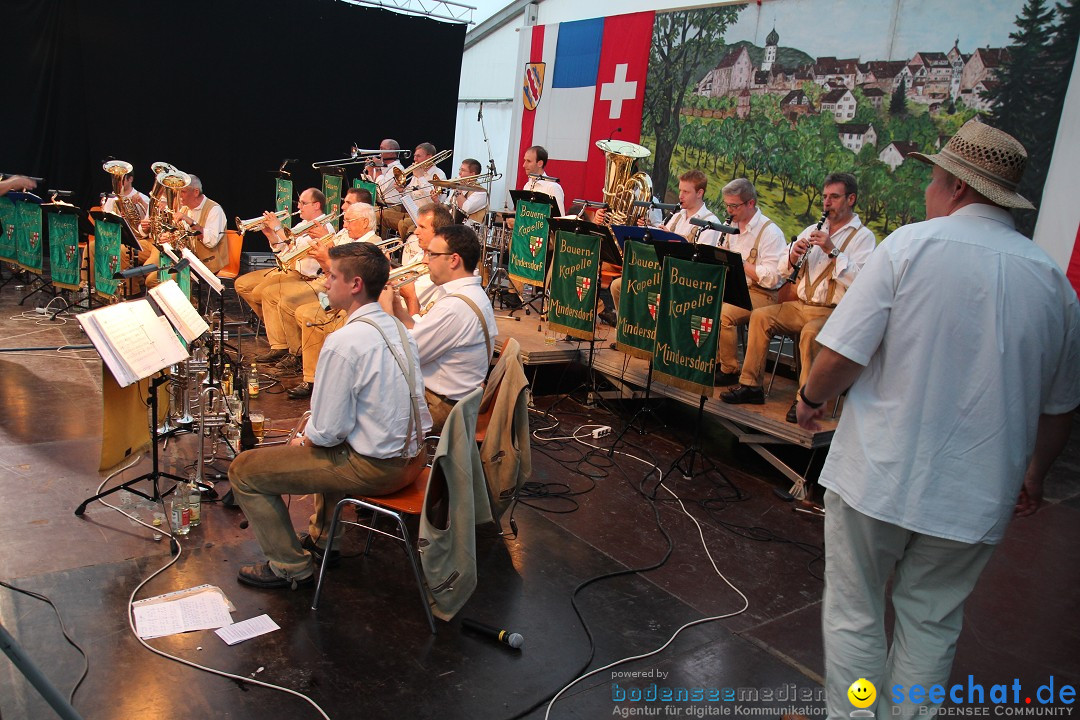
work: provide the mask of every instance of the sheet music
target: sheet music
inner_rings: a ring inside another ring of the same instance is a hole
[[[171,259],[174,264],[178,264],[180,262],[180,258],[176,254],[170,243],[163,243],[161,246],[161,251],[165,254]]]
[[[197,630],[214,629],[230,626],[233,622],[228,607],[220,592],[207,591],[179,599],[149,604],[133,606],[133,611],[137,632],[141,638],[146,639]]]
[[[280,629],[280,628],[266,613],[234,624],[219,628],[215,632],[226,644],[231,646],[243,641]]]
[[[188,353],[176,336],[170,323],[165,317],[157,315],[146,299],[112,305],[81,314],[78,318],[95,347],[121,387],[125,387],[162,369],[188,358]]]
[[[162,283],[148,291],[172,324],[189,344],[209,330],[209,326],[204,319],[193,306],[175,281],[171,279],[166,282]]]
[[[410,194],[404,194],[401,199],[402,203],[414,224],[418,224],[418,217],[419,207],[415,198]]]
[[[213,273],[208,268],[189,248],[183,248],[182,253],[183,257],[189,260],[191,268],[199,277],[219,294],[223,291],[223,285],[220,279]]]

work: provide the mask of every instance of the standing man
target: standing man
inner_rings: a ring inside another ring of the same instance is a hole
[[[740,254],[743,259],[743,266],[753,309],[778,304],[777,289],[782,282],[778,268],[781,256],[786,252],[786,243],[783,231],[757,208],[757,193],[752,183],[744,178],[737,178],[723,187],[722,196],[727,211],[731,218],[728,224],[734,223],[739,229],[738,235],[723,234],[720,246]],[[721,310],[721,325],[718,350],[720,373],[716,380],[720,386],[737,384],[739,379],[739,367],[736,355],[736,327],[748,323],[752,311],[723,302]]]
[[[805,383],[819,348],[816,338],[823,325],[875,248],[876,238],[854,212],[858,192],[856,178],[847,172],[827,175],[823,184],[824,224],[806,227],[788,252],[782,254],[779,270],[782,277],[787,278],[801,258],[809,252],[796,280],[797,300],[755,309],[750,315],[747,347],[738,386],[721,394],[721,399],[728,404],[764,404],[763,379],[766,356],[771,337],[777,332],[799,334],[800,386]],[[797,423],[795,401],[787,413],[787,421]]]
[[[283,304],[281,308],[287,325],[291,325],[301,334],[300,347],[302,363],[303,382],[287,391],[289,399],[304,399],[312,396],[318,358],[327,336],[342,326],[345,319],[344,312],[334,309],[324,310],[319,300],[297,305]],[[374,206],[366,203],[351,202],[344,213],[343,232],[334,237],[335,247],[352,242],[363,242],[376,243],[381,239],[373,232],[376,225]],[[310,253],[325,271],[329,271],[329,248],[320,248]]]
[[[192,243],[192,250],[198,259],[202,261],[212,273],[216,273],[227,265],[229,260],[228,243],[225,238],[226,216],[219,204],[204,196],[201,180],[192,173],[190,184],[179,191],[179,195],[182,206],[174,216],[174,222],[199,235],[197,242]]]
[[[548,153],[543,146],[532,146],[525,151],[523,155],[522,167],[529,177],[522,190],[541,192],[552,197],[556,200],[559,215],[565,214],[565,208],[564,191],[556,181],[544,179],[547,175],[546,167],[548,159]]]
[[[930,716],[937,704],[910,689],[947,683],[962,622],[963,605],[1013,515],[1028,516],[1039,508],[1045,475],[1069,437],[1074,409],[1080,404],[1080,316],[1077,297],[1058,265],[1015,228],[1008,208],[1034,208],[1016,192],[1028,154],[1015,138],[977,121],[970,121],[935,155],[911,155],[934,166],[925,197],[927,221],[899,228],[882,243],[820,334],[823,349],[799,394],[798,417],[801,426],[814,431],[827,401],[850,388],[821,478],[825,493],[826,581],[823,612],[829,718],[846,718],[851,708],[845,693],[854,680],[865,677],[878,688],[877,718]],[[886,585],[891,575],[895,622],[892,648],[887,648],[884,623]],[[894,709],[894,686],[905,690]]]
[[[264,311],[264,302],[277,297],[276,292],[279,286],[313,281],[320,270],[318,263],[310,258],[303,258],[293,268],[283,271],[278,268],[250,272],[238,277],[235,282],[236,291],[262,321],[271,347],[270,351],[254,358],[260,363],[279,362],[291,355],[285,327],[276,306],[272,302],[268,312]],[[332,226],[314,225],[304,234],[291,241],[283,225],[273,213],[265,211],[263,233],[268,239],[272,250],[279,254],[296,244],[309,244],[323,237],[332,230]],[[312,187],[301,192],[298,211],[302,222],[312,221],[322,215],[325,198],[321,190]],[[301,363],[297,359],[294,363],[298,369]],[[299,352],[299,346],[293,350]]]
[[[303,435],[287,446],[254,449],[237,455],[228,471],[235,495],[269,561],[243,567],[237,576],[240,583],[263,588],[281,588],[312,583],[315,557],[321,560],[327,532],[336,503],[346,495],[386,495],[411,484],[423,468],[426,457],[421,442],[431,422],[424,399],[416,345],[400,322],[383,312],[377,300],[388,278],[389,262],[380,250],[369,243],[348,243],[331,249],[327,288],[331,306],[349,314],[345,326],[328,338],[318,361],[319,386],[312,399],[311,415]],[[282,494],[317,494],[308,534],[296,537]]]
[[[471,392],[482,385],[486,377],[498,331],[491,303],[481,284],[481,278],[474,274],[481,253],[479,240],[473,230],[463,225],[449,225],[436,232],[426,252],[431,279],[437,288],[435,302],[428,312],[417,319],[410,315],[405,306],[389,287],[384,291],[379,301],[386,311],[393,314],[410,329],[418,347],[427,401],[432,417],[432,432],[438,433],[454,405]]]

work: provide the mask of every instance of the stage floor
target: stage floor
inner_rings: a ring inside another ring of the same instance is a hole
[[[240,511],[204,502],[202,525],[183,540],[183,556],[151,582],[139,597],[209,583],[220,586],[237,607],[235,621],[267,613],[282,629],[230,648],[208,631],[149,641],[184,658],[307,693],[333,717],[510,718],[566,685],[590,657],[589,644],[570,603],[573,589],[596,575],[638,569],[642,571],[592,583],[578,594],[578,605],[597,642],[590,668],[657,648],[685,621],[737,613],[744,601],[713,571],[706,548],[725,577],[748,597],[746,611],[690,629],[656,657],[602,672],[573,687],[552,708],[553,718],[609,718],[617,708],[614,685],[818,690],[822,671],[820,618],[822,524],[773,494],[789,480],[738,442],[709,412],[702,430],[709,456],[719,471],[690,479],[670,474],[661,489],[651,463],[666,471],[695,430],[696,404],[664,403],[644,434],[628,432],[609,461],[607,451],[615,435],[595,441],[583,426],[604,424],[620,429],[636,402],[586,408],[582,391],[564,399],[559,379],[580,371],[580,366],[538,365],[536,411],[532,413],[534,474],[529,496],[516,510],[517,538],[502,538],[481,531],[477,544],[479,586],[458,618],[429,634],[401,551],[377,541],[370,557],[362,557],[359,534],[347,533],[341,565],[329,572],[321,609],[309,610],[313,589],[261,591],[236,584],[238,566],[262,559],[251,529],[240,529]],[[93,352],[50,350],[87,342],[73,320],[50,322],[15,305],[19,297],[9,285],[0,295],[0,508],[0,579],[47,595],[56,603],[71,634],[90,654],[90,675],[74,698],[84,718],[186,717],[277,718],[318,717],[298,698],[208,675],[152,655],[135,641],[127,627],[127,599],[138,583],[169,560],[168,544],[107,507],[94,503],[80,519],[72,512],[107,476],[97,472],[101,426],[100,363]],[[953,678],[964,682],[969,674],[986,685],[1018,678],[1025,687],[1080,682],[1077,569],[1080,565],[1080,429],[1076,431],[1047,488],[1047,507],[1033,518],[1014,524],[968,603]],[[0,621],[66,696],[81,671],[81,659],[63,639],[49,606],[0,587]],[[49,718],[46,705],[10,663],[0,662],[0,717]],[[462,616],[509,629],[526,637],[519,652],[460,631]],[[273,387],[256,402],[284,430],[308,407]],[[165,467],[181,473],[195,458],[193,435],[172,439],[163,452]],[[310,496],[294,496],[289,507],[295,528],[303,528],[313,505]],[[771,718],[780,715],[781,702],[738,703]],[[691,703],[671,707],[675,716],[723,708]],[[668,493],[677,494],[702,526],[703,538]],[[133,497],[127,509],[149,519],[154,507]],[[111,483],[145,472],[150,462],[144,457]],[[537,331],[535,317],[508,322]],[[652,672],[652,677],[626,678],[621,671]],[[600,449],[562,439],[577,434]],[[564,342],[548,352],[578,352]],[[267,346],[245,341],[249,353]]]

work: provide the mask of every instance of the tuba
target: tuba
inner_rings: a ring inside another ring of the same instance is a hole
[[[103,163],[103,169],[111,175],[113,192],[116,198],[116,207],[119,214],[134,236],[140,239],[145,239],[139,226],[146,210],[141,203],[135,203],[124,193],[123,186],[125,177],[132,172],[133,167],[130,163],[119,160],[112,160]]]
[[[608,215],[608,225],[632,225],[647,212],[647,208],[633,208],[632,203],[636,201],[649,202],[652,198],[652,185],[651,178],[643,172],[632,173],[634,161],[652,154],[647,148],[637,144],[619,140],[599,140],[595,145],[605,153],[606,163],[603,197],[609,208]]]

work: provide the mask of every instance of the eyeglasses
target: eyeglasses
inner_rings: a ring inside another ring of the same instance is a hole
[[[457,253],[451,252],[438,252],[427,250],[425,253],[427,257],[449,256]]]
[[[298,204],[302,206],[303,205],[316,205],[321,204],[320,201],[306,201],[300,200]]]
[[[726,209],[730,212],[733,212],[738,209],[747,204],[746,202],[742,202],[735,204],[725,204]]]

